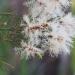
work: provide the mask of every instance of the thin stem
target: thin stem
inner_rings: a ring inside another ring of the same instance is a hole
[[[6,65],[12,68],[12,69],[16,68],[14,66],[2,60],[0,60],[1,63]]]

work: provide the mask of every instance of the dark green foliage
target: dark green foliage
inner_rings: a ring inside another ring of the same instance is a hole
[[[12,16],[12,20],[11,23],[9,36],[10,40],[9,40],[14,48],[15,46],[19,47],[20,46],[21,40],[23,37],[21,33],[22,29],[22,27],[20,27],[20,23],[21,23],[20,17],[16,16]]]
[[[22,27],[20,27],[21,19],[20,18],[22,17],[15,15],[17,14],[14,14],[10,8],[6,6],[10,5],[7,3],[9,3],[8,0],[4,1],[6,0],[0,0],[0,75],[8,75],[7,72],[10,71],[8,70],[13,68],[12,64],[9,63],[10,59],[14,58],[12,57],[12,53],[10,52],[12,52],[12,48],[16,46],[20,46],[21,38],[22,38],[21,31]],[[16,61],[14,60],[13,60],[14,62]]]

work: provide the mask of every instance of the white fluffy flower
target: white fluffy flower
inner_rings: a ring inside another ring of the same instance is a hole
[[[28,60],[28,57],[31,57],[29,56],[34,57],[35,55],[39,55],[39,56],[43,54],[43,51],[38,48],[34,47],[30,45],[27,45],[23,40],[21,43],[23,51],[21,51],[21,57],[23,58],[25,55]]]
[[[62,21],[61,25],[65,28],[65,32],[66,31],[68,35],[73,37],[75,34],[75,19],[72,15],[72,13],[70,13],[68,14],[62,18],[61,19],[60,21]]]
[[[27,27],[23,30],[23,33],[27,34],[25,35],[29,37],[28,43],[27,44],[24,42],[21,43],[23,51],[22,49],[21,53],[21,57],[22,56],[26,55],[28,59],[29,55],[30,56],[34,57],[36,54],[43,54],[48,51],[51,56],[58,56],[58,55],[63,53],[66,54],[70,54],[70,50],[72,45],[72,41],[73,43],[72,38],[74,37],[75,33],[75,19],[69,11],[69,9],[71,2],[68,0],[32,0],[32,1],[30,0],[26,2],[27,7],[29,7],[29,14],[24,14],[23,16],[23,20],[27,23]]]

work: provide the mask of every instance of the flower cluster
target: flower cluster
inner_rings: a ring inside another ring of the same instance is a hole
[[[26,0],[24,4],[27,5],[28,9],[29,7],[29,12],[28,14],[24,14],[23,17],[23,21],[27,22],[26,23],[26,26],[23,31],[25,33],[26,33],[29,38],[27,45],[26,42],[22,42],[22,45],[21,43],[23,50],[21,53],[22,56],[26,55],[27,57],[31,56],[33,57],[36,55],[34,54],[40,53],[38,54],[42,53],[44,54],[46,52],[50,52],[48,53],[52,56],[57,56],[62,53],[66,54],[70,54],[70,50],[72,43],[72,38],[74,37],[75,31],[75,19],[72,15],[71,10],[70,12],[71,1],[69,0],[28,0],[27,2]]]

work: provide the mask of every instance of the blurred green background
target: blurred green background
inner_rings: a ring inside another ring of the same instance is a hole
[[[9,0],[0,0],[0,75],[10,75],[11,72],[15,73],[16,74],[11,74],[14,75],[28,75],[27,72],[28,74],[27,66],[28,64],[26,60],[25,62],[25,59],[21,61],[20,61],[19,65],[20,69],[18,71],[20,73],[16,73],[14,72],[18,72],[15,70],[16,61],[15,55],[14,54],[13,56],[14,52],[12,52],[12,49],[14,45],[19,46],[20,39],[22,38],[20,33],[20,29],[21,30],[19,26],[20,22],[20,17],[15,14],[12,14],[12,11],[9,6]],[[74,47],[72,49],[72,53],[71,56],[72,54],[71,66],[74,73],[75,71],[75,42],[73,43]],[[75,13],[75,0],[72,0],[72,12],[74,16]],[[14,64],[10,63],[12,62],[15,62]],[[14,35],[16,36],[13,36]]]
[[[72,55],[71,67],[75,75],[75,39],[72,40],[74,40],[73,45],[72,52],[71,56]],[[75,17],[75,0],[72,0],[72,12]]]

